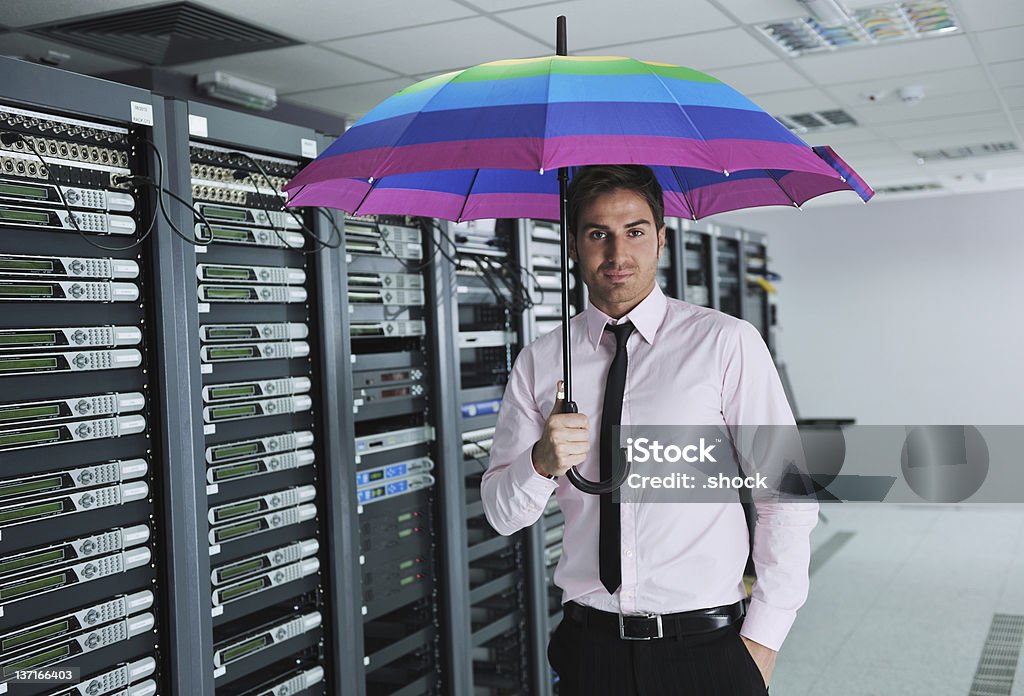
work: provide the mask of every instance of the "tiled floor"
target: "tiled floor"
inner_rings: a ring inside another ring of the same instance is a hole
[[[772,696],[968,696],[994,613],[1024,615],[1024,506],[902,506],[836,504],[822,506],[824,516],[812,536],[812,549],[823,549],[821,564],[813,563],[810,595],[779,655],[771,686]],[[1011,696],[1024,696],[1024,662],[1018,660]],[[836,533],[853,533],[830,557],[826,550],[836,545]]]

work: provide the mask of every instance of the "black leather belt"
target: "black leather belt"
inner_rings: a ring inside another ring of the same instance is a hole
[[[745,615],[745,603],[740,601],[733,604],[692,611],[661,615],[622,615],[599,610],[570,601],[563,606],[564,618],[588,630],[598,632],[628,640],[648,640],[704,633],[730,626]]]

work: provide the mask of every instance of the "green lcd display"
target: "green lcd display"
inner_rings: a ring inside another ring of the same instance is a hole
[[[242,477],[258,474],[262,467],[257,463],[249,463],[225,467],[214,472],[214,478],[217,483],[232,479]]]
[[[413,518],[413,513],[404,513],[397,516],[397,521],[400,523],[408,521]]]
[[[255,385],[241,385],[237,386],[209,387],[209,395],[212,400],[220,400],[234,398],[253,396],[257,396],[257,390]]]
[[[413,560],[407,560],[399,563],[399,570],[406,570],[410,568],[414,565],[415,561]]]
[[[400,579],[400,586],[406,586],[410,584],[416,580],[415,576],[408,576]]]
[[[222,360],[250,358],[255,356],[255,348],[250,345],[245,347],[231,348],[208,348],[208,354],[211,360]]]
[[[26,198],[31,198],[45,200],[49,197],[46,189],[39,187],[21,185],[6,183],[0,183],[0,194],[8,195]]]
[[[251,338],[257,338],[258,334],[255,327],[211,327],[206,330],[207,340],[233,340]]]
[[[2,640],[2,649],[6,651],[31,643],[41,641],[41,640],[66,633],[70,628],[70,623],[66,620],[56,622],[11,636]]]
[[[66,573],[60,573],[43,578],[36,579],[13,584],[0,588],[0,601],[6,601],[29,594],[46,590],[57,588],[66,584],[68,577]]]
[[[47,357],[45,358],[16,358],[0,359],[0,373],[22,371],[45,371],[58,369],[58,361],[56,357]]]
[[[252,442],[235,445],[230,445],[220,446],[213,448],[212,459],[215,461],[219,461],[258,454],[260,450],[258,443]]]
[[[224,650],[222,654],[222,662],[227,663],[240,658],[247,654],[261,649],[271,644],[272,642],[269,636],[263,635],[261,636]]]
[[[235,587],[227,588],[220,592],[220,599],[224,602],[232,600],[244,595],[259,591],[265,587],[267,581],[262,578],[239,585]]]
[[[398,532],[398,536],[399,538],[403,538],[407,537],[413,533],[413,529],[403,529]]]
[[[358,242],[346,241],[346,251],[353,253],[375,253],[379,248],[374,244]]]
[[[255,560],[238,563],[226,566],[216,571],[218,582],[224,582],[240,576],[260,571],[268,565],[263,557]]]
[[[231,209],[213,206],[203,206],[203,214],[208,217],[241,221],[245,221],[248,217],[246,211],[242,210]]]
[[[214,510],[214,519],[218,522],[245,515],[253,514],[259,512],[262,507],[261,501],[252,501],[228,506]]]
[[[220,267],[210,267],[205,269],[205,277],[212,279],[235,280],[246,280],[251,277],[251,273],[245,269],[239,269]]]
[[[17,407],[0,409],[0,422],[6,422],[24,420],[30,420],[47,417],[55,417],[61,415],[61,410],[59,404],[46,404],[37,406]]]
[[[41,212],[4,209],[0,209],[0,221],[27,222],[40,223],[45,224],[49,222],[50,218],[49,213]]]
[[[49,285],[0,285],[0,297],[54,297],[54,287]]]
[[[30,444],[36,444],[59,441],[61,436],[61,431],[57,429],[22,432],[4,435],[0,435],[0,449],[7,447]]]
[[[59,490],[62,486],[62,477],[56,476],[42,479],[6,484],[0,484],[0,499],[46,491]]]
[[[369,474],[368,478],[371,482],[380,480],[384,478],[384,472],[380,469]]]
[[[0,272],[6,271],[21,272],[29,271],[36,272],[51,272],[55,269],[52,261],[44,260],[21,259],[14,257],[6,257],[0,257]]]
[[[218,530],[214,534],[218,542],[226,541],[239,536],[254,532],[259,531],[262,524],[258,521],[254,521]]]
[[[60,513],[64,511],[64,501],[55,501],[53,502],[44,503],[0,511],[0,525],[23,520],[35,517],[42,517]]]
[[[56,344],[56,335],[53,333],[0,333],[0,348],[6,347],[25,346],[51,346]]]
[[[63,549],[57,549],[29,554],[20,557],[10,558],[0,561],[0,577],[4,576],[11,573],[43,565],[49,565],[64,560],[66,556]]]
[[[244,241],[249,239],[248,231],[244,230],[239,230],[227,228],[212,227],[213,237],[216,240],[223,240]]]
[[[258,407],[254,404],[248,404],[239,406],[225,406],[210,409],[211,420],[217,420],[254,416],[258,414]]]
[[[65,644],[48,651],[31,656],[22,660],[5,665],[3,669],[3,676],[6,678],[11,676],[17,672],[32,669],[61,659],[70,655],[71,649],[70,645]]]
[[[206,288],[206,289],[206,295],[208,299],[219,299],[223,300],[240,299],[249,299],[252,295],[248,288],[211,287]]]

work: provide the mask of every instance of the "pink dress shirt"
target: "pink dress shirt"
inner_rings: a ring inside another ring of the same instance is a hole
[[[565,517],[563,552],[553,579],[563,591],[563,603],[571,600],[605,611],[627,614],[680,612],[734,603],[746,596],[742,578],[749,547],[748,532],[740,503],[688,503],[628,504],[620,505],[622,585],[610,596],[600,582],[598,571],[599,497],[581,493],[566,478],[548,479],[534,470],[530,454],[552,409],[561,372],[561,332],[553,330],[521,351],[507,384],[493,440],[490,462],[481,484],[484,509],[490,525],[507,536],[538,521],[553,491]],[[630,320],[637,327],[627,342],[628,367],[621,423],[641,425],[784,425],[795,423],[771,356],[757,330],[749,323],[717,311],[665,297],[658,286],[625,317],[617,322],[592,306],[571,320],[574,400],[589,418],[590,452],[579,468],[586,478],[599,479],[599,437],[604,384],[615,349],[614,338],[603,325]],[[757,577],[742,635],[778,651],[808,593],[809,535],[817,520],[817,503],[756,503],[758,522],[752,551]]]

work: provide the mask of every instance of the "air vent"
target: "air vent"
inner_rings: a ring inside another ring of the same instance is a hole
[[[874,187],[876,194],[890,195],[895,194],[906,194],[940,190],[944,190],[943,186],[934,182],[921,183]]]
[[[759,30],[787,53],[794,56],[810,53],[876,45],[895,41],[950,34],[963,33],[955,16],[946,0],[892,2],[859,8],[849,13],[848,21],[834,26],[826,26],[815,17],[804,17],[788,21],[767,23],[757,26]]]
[[[155,66],[170,65],[293,45],[298,42],[227,16],[189,3],[180,2],[166,5],[110,14],[35,28],[32,33],[107,54]]]
[[[984,157],[1007,153],[1017,152],[1018,148],[1015,142],[1011,141],[1000,142],[948,148],[943,148],[913,152],[914,156],[921,162],[951,160],[958,160],[977,157]]]
[[[778,121],[791,130],[800,133],[843,127],[852,127],[858,125],[855,119],[845,111],[837,109],[823,111],[792,114],[775,117]]]

